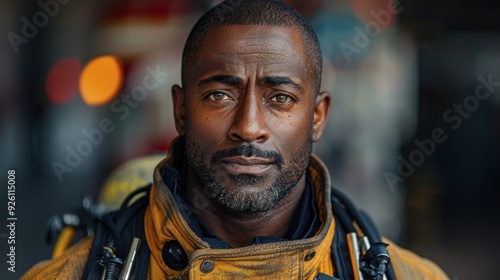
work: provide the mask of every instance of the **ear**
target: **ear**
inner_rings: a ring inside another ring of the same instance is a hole
[[[173,85],[171,91],[173,104],[174,114],[175,125],[177,132],[181,135],[185,134],[185,100],[184,91],[181,87],[177,85]]]
[[[331,95],[328,91],[323,91],[318,94],[315,101],[315,106],[313,120],[313,142],[317,142],[321,137],[327,122],[329,116],[331,104]]]

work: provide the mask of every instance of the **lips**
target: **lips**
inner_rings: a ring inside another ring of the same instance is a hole
[[[227,157],[221,160],[221,162],[224,167],[229,173],[237,175],[238,174],[261,175],[266,172],[275,165],[275,160],[267,158],[251,157],[235,156]]]

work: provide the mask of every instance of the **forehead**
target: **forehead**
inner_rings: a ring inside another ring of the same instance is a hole
[[[258,25],[229,25],[212,28],[206,33],[203,46],[215,49],[220,46],[224,47],[226,43],[237,44],[240,48],[245,47],[252,49],[265,47],[266,45],[270,48],[284,49],[291,48],[297,51],[303,50],[302,38],[299,31],[294,28],[289,27]]]
[[[250,71],[257,71],[257,74],[277,74],[281,75],[294,76],[299,79],[308,80],[306,76],[307,71],[306,67],[307,61],[303,40],[300,32],[294,28],[288,27],[249,25],[231,25],[213,28],[208,31],[204,39],[197,57],[197,65],[193,72],[195,80],[210,72],[217,71],[228,72],[239,72],[246,75]]]

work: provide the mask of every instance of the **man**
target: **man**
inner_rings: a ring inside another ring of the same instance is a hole
[[[157,166],[147,201],[143,199],[129,207],[141,214],[116,214],[104,222],[113,234],[103,235],[98,230],[93,240],[84,240],[53,261],[39,264],[25,275],[23,279],[73,279],[82,277],[95,279],[120,267],[127,271],[126,248],[120,245],[130,232],[143,241],[134,266],[134,277],[141,279],[358,279],[380,279],[387,265],[385,246],[373,242],[373,247],[381,248],[379,254],[372,258],[359,259],[357,239],[353,225],[364,224],[361,219],[345,222],[344,208],[350,208],[340,200],[330,201],[331,186],[328,172],[320,160],[311,154],[312,144],[320,139],[329,114],[331,98],[329,92],[319,91],[322,65],[321,54],[316,36],[304,18],[285,4],[278,1],[233,1],[231,9],[218,6],[207,12],[195,25],[185,45],[182,66],[182,87],[174,84],[172,91],[176,128],[180,135],[174,142],[167,158]],[[388,248],[390,259],[389,274],[395,273],[397,279],[447,279],[446,275],[434,264],[392,244]],[[375,259],[373,268],[365,264]],[[340,212],[334,218],[332,207]]]

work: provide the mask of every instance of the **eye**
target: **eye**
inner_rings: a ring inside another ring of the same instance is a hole
[[[278,94],[274,96],[271,100],[279,103],[287,103],[291,101],[291,97],[287,95],[283,94]]]
[[[218,91],[217,91],[209,94],[208,97],[209,98],[212,100],[216,101],[220,101],[230,98],[225,93]]]

